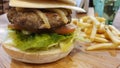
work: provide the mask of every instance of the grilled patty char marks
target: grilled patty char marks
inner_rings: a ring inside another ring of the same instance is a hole
[[[8,13],[7,15],[9,20],[12,24],[18,25],[28,29],[35,29],[36,30],[41,29],[45,29],[47,28],[42,26],[44,23],[42,19],[41,19],[39,15],[34,12],[35,9],[26,9],[19,11],[16,10],[16,8],[11,8]],[[49,23],[52,29],[53,28],[58,27],[66,24],[62,21],[62,20],[59,14],[57,13],[42,9],[43,10],[39,9],[40,10],[44,13],[45,13],[46,17],[47,16]],[[68,23],[72,22],[71,21],[71,14],[70,16],[71,13],[66,9],[63,10],[68,12],[66,15],[66,16],[68,19]]]

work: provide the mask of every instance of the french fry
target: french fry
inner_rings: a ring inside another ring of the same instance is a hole
[[[90,28],[85,28],[85,31],[84,31],[87,35],[91,36],[90,35],[92,31],[92,27],[88,27]]]
[[[72,19],[72,22],[73,24],[78,26],[78,19],[74,19],[76,18]]]
[[[92,31],[90,36],[90,40],[93,41],[94,41],[95,36],[96,36],[97,31],[97,27],[95,23],[93,23],[93,26]]]
[[[100,23],[104,23],[105,24],[106,19],[101,17],[96,17],[96,18]]]
[[[107,33],[106,30],[104,34],[104,35],[106,39],[110,40],[110,38]]]
[[[82,23],[83,23],[83,19],[79,19],[79,22]]]
[[[77,24],[81,27],[91,27],[92,25],[88,23],[84,23],[80,22]]]
[[[116,49],[120,50],[120,44]]]
[[[91,27],[93,25],[86,23],[79,23],[81,27],[82,26],[87,27]]]
[[[103,33],[105,32],[105,25],[102,23],[100,23],[100,25],[98,29],[98,33],[102,34]]]
[[[90,19],[88,19],[86,23],[92,23],[92,20]]]
[[[107,39],[98,37],[95,37],[94,41],[100,43],[105,43],[109,42]]]
[[[85,50],[100,50],[103,49],[101,50],[106,49],[113,49],[115,47],[113,43],[102,43],[98,44],[95,44],[91,46],[90,46]]]
[[[112,31],[113,29],[120,37],[120,31],[112,25],[109,25],[109,27]]]
[[[83,22],[87,22],[87,21],[89,18],[89,16],[84,16],[86,17],[82,17]]]
[[[77,26],[83,29],[84,29],[84,26],[81,25],[83,25],[82,22],[83,24],[83,19],[79,19],[79,22],[77,22]]]
[[[113,36],[115,35],[110,31],[108,27],[106,26],[105,30],[106,28],[106,32],[109,37],[112,41],[114,43],[118,45],[119,43],[120,45],[120,40],[115,37],[117,36]]]
[[[120,38],[117,33],[113,30],[111,32],[115,35],[113,36],[117,36],[115,37],[120,40]]]
[[[105,38],[105,35],[103,34],[96,34],[96,37]]]
[[[97,24],[95,25],[99,25],[100,23],[95,17],[91,16],[90,15],[90,19],[95,23]]]
[[[78,20],[77,24],[81,30],[79,30],[85,34],[80,33],[80,37],[81,36],[86,39],[90,40],[90,42],[94,45],[89,46],[86,50],[101,50],[105,49],[103,50],[107,49],[111,49],[109,50],[113,49],[111,50],[120,49],[120,31],[113,26],[112,25],[106,26],[105,23],[105,18],[97,17],[90,16],[86,16]],[[115,55],[115,52],[111,52],[114,53]]]
[[[117,31],[112,30],[110,31],[116,36],[117,36],[119,35],[115,32]]]

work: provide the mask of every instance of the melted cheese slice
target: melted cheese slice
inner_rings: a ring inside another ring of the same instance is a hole
[[[73,2],[74,3],[74,1],[70,0],[65,0],[67,1],[61,0],[63,1],[59,0],[10,0],[10,4],[8,5],[15,7],[20,7],[33,8],[52,8],[64,6],[69,6],[67,5],[71,6],[74,6],[75,4],[70,4]],[[69,4],[69,2],[70,2],[70,3]]]
[[[16,7],[29,8],[65,8],[75,10],[81,12],[85,12],[85,10],[81,8],[75,6],[75,4],[70,4],[75,1],[71,0],[10,0],[9,6],[10,5],[12,7]],[[70,3],[69,4],[69,2],[70,2]]]

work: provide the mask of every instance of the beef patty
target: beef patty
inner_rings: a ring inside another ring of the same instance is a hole
[[[55,28],[60,26],[65,25],[71,22],[71,14],[70,16],[71,12],[71,11],[67,9],[64,9],[64,10],[66,13],[67,11],[66,16],[68,20],[68,23],[64,23],[61,18],[61,17],[58,13],[43,9],[29,9],[25,8],[27,9],[18,10],[15,8],[11,8],[8,13],[7,15],[10,22],[10,23],[21,26],[28,29],[37,29],[35,30],[42,29],[46,29],[46,27],[43,27],[44,23],[44,22],[40,16],[33,11],[36,10],[43,12],[47,17],[49,22],[49,23],[51,27],[51,28]]]

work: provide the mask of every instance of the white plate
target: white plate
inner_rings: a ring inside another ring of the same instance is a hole
[[[9,22],[7,18],[7,16],[8,15],[4,14],[0,16],[0,43],[3,42],[4,42],[4,41],[7,37],[7,26]]]

